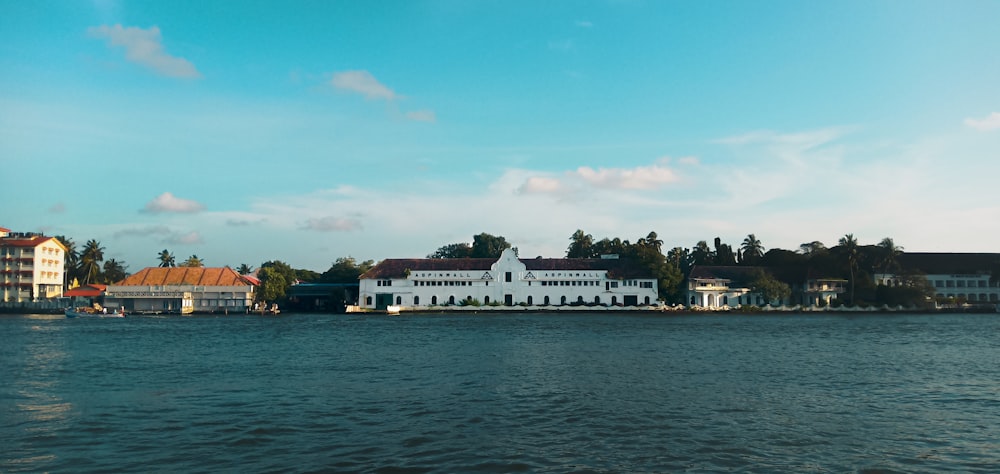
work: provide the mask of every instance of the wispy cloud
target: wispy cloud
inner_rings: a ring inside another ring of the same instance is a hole
[[[163,241],[164,243],[182,245],[192,245],[204,243],[203,239],[199,232],[195,231],[192,231],[184,234],[176,234],[172,235]]]
[[[392,101],[400,97],[394,91],[380,82],[370,73],[364,70],[353,70],[334,73],[330,83],[334,88],[363,95],[368,99],[383,99],[388,101]]]
[[[622,189],[645,190],[658,188],[677,181],[678,177],[672,169],[658,164],[648,166],[638,167],[633,169],[611,168],[605,168],[593,169],[589,167],[581,167],[576,170],[575,174],[595,187],[610,189]]]
[[[164,51],[160,30],[156,25],[146,29],[135,27],[124,27],[119,24],[111,26],[105,25],[88,28],[88,34],[93,37],[106,39],[110,46],[125,48],[126,59],[150,69],[159,74],[171,77],[186,78],[200,78],[201,74],[190,61],[183,58],[173,56]]]
[[[348,232],[362,229],[362,225],[360,221],[355,219],[331,216],[327,216],[320,218],[315,218],[307,219],[302,228],[304,230],[310,230],[324,232]]]
[[[987,131],[1000,129],[1000,112],[994,112],[982,119],[966,118],[964,122],[967,126],[980,131]]]
[[[139,227],[127,228],[119,230],[114,233],[114,237],[144,237],[154,235],[169,235],[172,233],[169,227],[165,226],[145,226]]]
[[[205,206],[195,201],[176,197],[171,192],[165,192],[146,204],[142,212],[153,214],[166,213],[192,213],[199,212],[205,209]]]
[[[531,176],[516,190],[520,194],[554,194],[559,193],[565,190],[564,185],[557,179],[548,177],[536,176]]]
[[[408,120],[433,123],[436,122],[436,116],[434,111],[430,110],[420,110],[416,111],[406,112],[406,117]]]

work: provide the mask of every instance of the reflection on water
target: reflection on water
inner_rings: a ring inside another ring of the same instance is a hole
[[[995,472],[1000,453],[1000,318],[994,315],[749,316],[465,315],[448,314],[389,318],[345,316],[142,318],[91,320],[0,318],[0,378],[0,472],[175,471],[598,472],[754,471],[759,472]]]

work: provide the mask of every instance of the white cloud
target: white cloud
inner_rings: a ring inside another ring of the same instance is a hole
[[[144,66],[162,75],[183,78],[198,78],[202,76],[192,63],[183,58],[173,56],[165,52],[162,43],[161,34],[158,26],[153,26],[148,29],[144,29],[137,27],[123,27],[119,24],[112,26],[105,25],[88,28],[88,34],[93,37],[107,39],[109,46],[124,47],[126,58],[130,61]]]
[[[406,113],[406,118],[413,121],[427,122],[431,123],[436,122],[436,116],[433,110],[420,110],[418,111],[413,111]]]
[[[335,73],[330,82],[332,86],[338,89],[360,94],[364,95],[367,99],[382,99],[391,101],[400,97],[392,90],[378,81],[374,76],[367,71],[361,70],[354,70]]]
[[[192,245],[204,243],[203,239],[199,232],[195,231],[184,234],[179,234],[173,235],[163,241],[165,243],[169,244],[188,245]]]
[[[564,190],[562,183],[557,179],[546,177],[534,176],[529,178],[516,190],[520,194],[551,194],[558,193]]]
[[[330,216],[307,219],[302,229],[324,232],[348,232],[362,229],[361,221],[354,219]]]
[[[165,192],[146,204],[143,212],[152,214],[167,213],[192,213],[199,212],[205,209],[205,206],[195,201],[175,197],[171,192]]]
[[[596,170],[589,167],[580,167],[574,173],[588,183],[598,188],[617,189],[627,189],[642,190],[655,189],[674,182],[678,181],[678,177],[673,170],[659,164],[649,166],[639,167],[633,169],[611,168],[600,168]]]
[[[966,118],[964,122],[967,126],[980,131],[987,131],[1000,129],[1000,112],[994,112],[982,119]]]

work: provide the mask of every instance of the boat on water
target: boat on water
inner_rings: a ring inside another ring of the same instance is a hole
[[[68,308],[64,311],[67,318],[87,317],[110,318],[124,318],[125,316],[124,308],[118,311],[113,311],[109,312],[105,309],[95,304],[95,307],[84,307]]]
[[[390,315],[399,315],[401,310],[401,307],[397,305],[388,305],[386,308],[386,313]]]

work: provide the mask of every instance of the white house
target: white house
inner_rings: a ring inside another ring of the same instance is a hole
[[[11,233],[8,229],[0,228],[0,301],[8,302],[22,302],[61,297],[63,293],[65,259],[67,250],[64,244],[57,239],[34,233]]]
[[[1000,282],[993,277],[994,272],[1000,271],[1000,254],[990,253],[930,253],[908,252],[897,257],[902,267],[915,271],[928,281],[935,291],[935,296],[939,301],[956,300],[979,304],[1000,304]],[[905,283],[903,278],[893,273],[881,273],[873,275],[877,285],[896,286]]]
[[[384,309],[392,304],[412,309],[425,309],[432,306],[454,305],[473,300],[483,304],[521,305],[534,306],[595,305],[633,306],[656,304],[658,281],[633,260],[613,258],[589,259],[520,259],[512,249],[505,249],[499,259],[477,258],[437,259],[385,259],[360,277],[359,306],[368,309]]]
[[[821,277],[793,268],[770,268],[751,266],[696,266],[690,271],[686,295],[687,306],[711,309],[734,308],[746,305],[761,306],[768,304],[783,305],[801,305],[808,306],[829,305],[839,294],[844,293],[847,280]],[[788,284],[791,293],[788,299],[783,301],[767,301],[764,296],[751,290],[750,285],[757,271],[763,271],[777,280]]]

